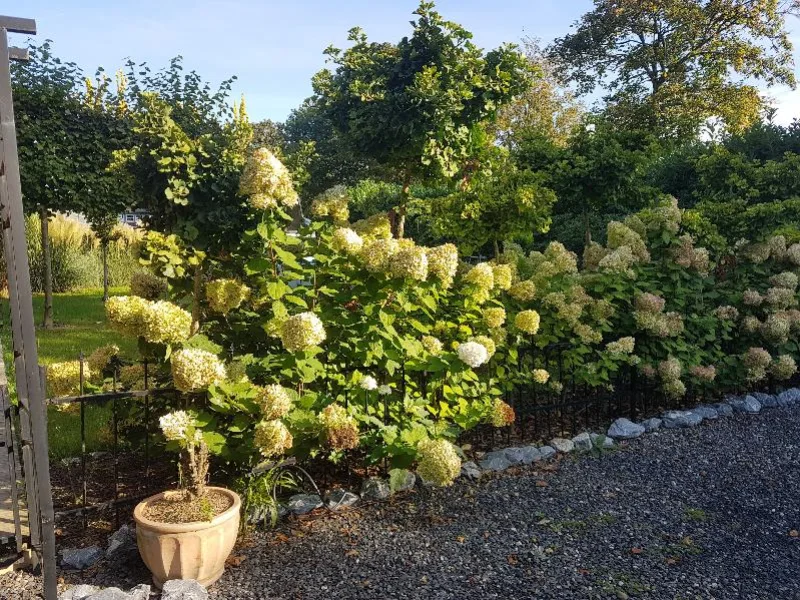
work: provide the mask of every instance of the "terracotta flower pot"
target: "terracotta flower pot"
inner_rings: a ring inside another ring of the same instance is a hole
[[[153,582],[160,589],[165,581],[176,579],[195,579],[205,586],[209,586],[220,578],[224,570],[225,563],[235,544],[239,527],[241,500],[235,492],[222,488],[210,487],[206,489],[229,495],[232,501],[232,506],[209,522],[197,522],[173,524],[151,521],[144,516],[147,504],[163,499],[164,493],[158,494],[146,499],[137,505],[134,511],[138,546],[141,557],[153,576]]]

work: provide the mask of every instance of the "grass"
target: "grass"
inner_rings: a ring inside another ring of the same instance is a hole
[[[55,295],[53,300],[55,328],[50,330],[36,328],[40,364],[77,360],[82,350],[87,355],[100,346],[113,342],[119,346],[123,356],[133,357],[137,355],[136,341],[119,335],[110,329],[106,320],[101,290],[87,290],[79,292]],[[48,428],[51,458],[56,459],[79,455],[81,447],[80,434],[80,421],[78,413],[64,412],[48,406]],[[86,429],[87,451],[103,450],[108,448],[108,426],[111,420],[111,412],[108,407],[100,406],[86,407]],[[0,341],[13,395],[13,379],[14,375],[9,302],[4,299],[0,301]],[[41,321],[43,306],[43,297],[37,294],[33,299],[34,314],[37,322]],[[124,289],[114,289],[111,294],[125,293]]]

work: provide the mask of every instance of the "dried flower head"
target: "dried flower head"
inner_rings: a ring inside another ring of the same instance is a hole
[[[499,428],[509,426],[515,422],[516,416],[514,409],[507,403],[499,398],[495,398],[492,406],[491,417],[490,419],[493,426]]]
[[[360,441],[358,425],[355,419],[349,415],[344,407],[336,404],[332,404],[324,408],[319,416],[319,420],[323,428],[323,436],[327,445],[334,450],[349,450],[357,447]]]
[[[791,379],[797,371],[797,365],[795,359],[790,355],[783,354],[777,357],[770,367],[770,371],[776,380],[783,381]]]
[[[259,387],[257,391],[256,400],[264,419],[269,420],[279,419],[287,415],[291,409],[292,403],[291,397],[285,388],[276,384],[271,384],[263,387]]]

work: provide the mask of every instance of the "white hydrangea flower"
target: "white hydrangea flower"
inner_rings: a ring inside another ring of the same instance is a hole
[[[459,345],[457,350],[458,356],[461,361],[473,368],[477,368],[486,363],[489,359],[489,353],[486,347],[476,342],[472,341]]]
[[[365,390],[370,391],[377,390],[378,386],[377,380],[373,377],[368,375],[362,378],[360,382],[360,387]]]
[[[382,385],[377,388],[377,390],[378,394],[384,396],[392,394],[392,390],[391,386],[387,385]]]
[[[159,425],[165,437],[169,441],[176,441],[185,440],[188,429],[194,425],[194,420],[187,412],[179,410],[162,416],[159,420]]]

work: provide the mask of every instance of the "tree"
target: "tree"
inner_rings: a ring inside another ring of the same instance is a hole
[[[511,149],[521,137],[539,135],[561,146],[565,145],[575,128],[580,125],[585,110],[583,106],[557,76],[553,64],[539,44],[538,40],[531,38],[524,38],[523,45],[525,56],[536,76],[532,81],[530,88],[498,111],[497,119],[490,128],[501,143]]]
[[[545,186],[545,173],[518,169],[510,159],[505,149],[493,148],[492,169],[484,172],[459,190],[447,196],[430,201],[430,219],[434,233],[455,242],[463,253],[472,253],[490,244],[496,257],[500,256],[500,242],[507,241],[532,242],[535,233],[546,232],[550,224],[550,213],[556,198],[554,192]]]
[[[44,270],[44,290],[45,294],[43,326],[49,328],[53,326],[52,273],[48,225],[49,217],[56,212],[78,212],[93,217],[101,215],[106,216],[124,206],[124,193],[114,175],[107,171],[113,151],[124,146],[129,139],[128,124],[117,111],[118,105],[108,94],[107,79],[102,76],[100,85],[81,91],[83,84],[81,70],[73,63],[64,63],[53,54],[49,42],[39,46],[30,46],[31,58],[29,62],[15,64],[13,68],[14,101],[18,127],[21,178],[26,210],[40,214]]]
[[[622,125],[651,130],[666,138],[692,137],[709,117],[720,117],[730,130],[741,130],[758,119],[764,100],[749,80],[758,79],[769,85],[780,83],[795,87],[791,43],[786,27],[786,16],[800,12],[799,0],[595,0],[595,7],[575,24],[575,32],[556,40],[548,52],[557,65],[557,73],[577,84],[580,92],[589,92],[604,84],[611,92],[606,98],[609,116]]]
[[[454,176],[467,167],[473,154],[477,129],[496,115],[497,110],[527,88],[530,77],[528,62],[512,47],[505,46],[484,54],[471,40],[471,34],[459,25],[443,19],[432,3],[423,1],[415,13],[419,17],[412,22],[413,33],[396,44],[370,42],[360,28],[351,29],[348,39],[354,44],[345,51],[331,47],[325,53],[336,66],[334,71],[326,69],[316,74],[313,80],[316,104],[357,156],[371,159],[388,170],[392,179],[402,185],[403,201],[395,212],[395,235],[402,237],[411,181]]]

